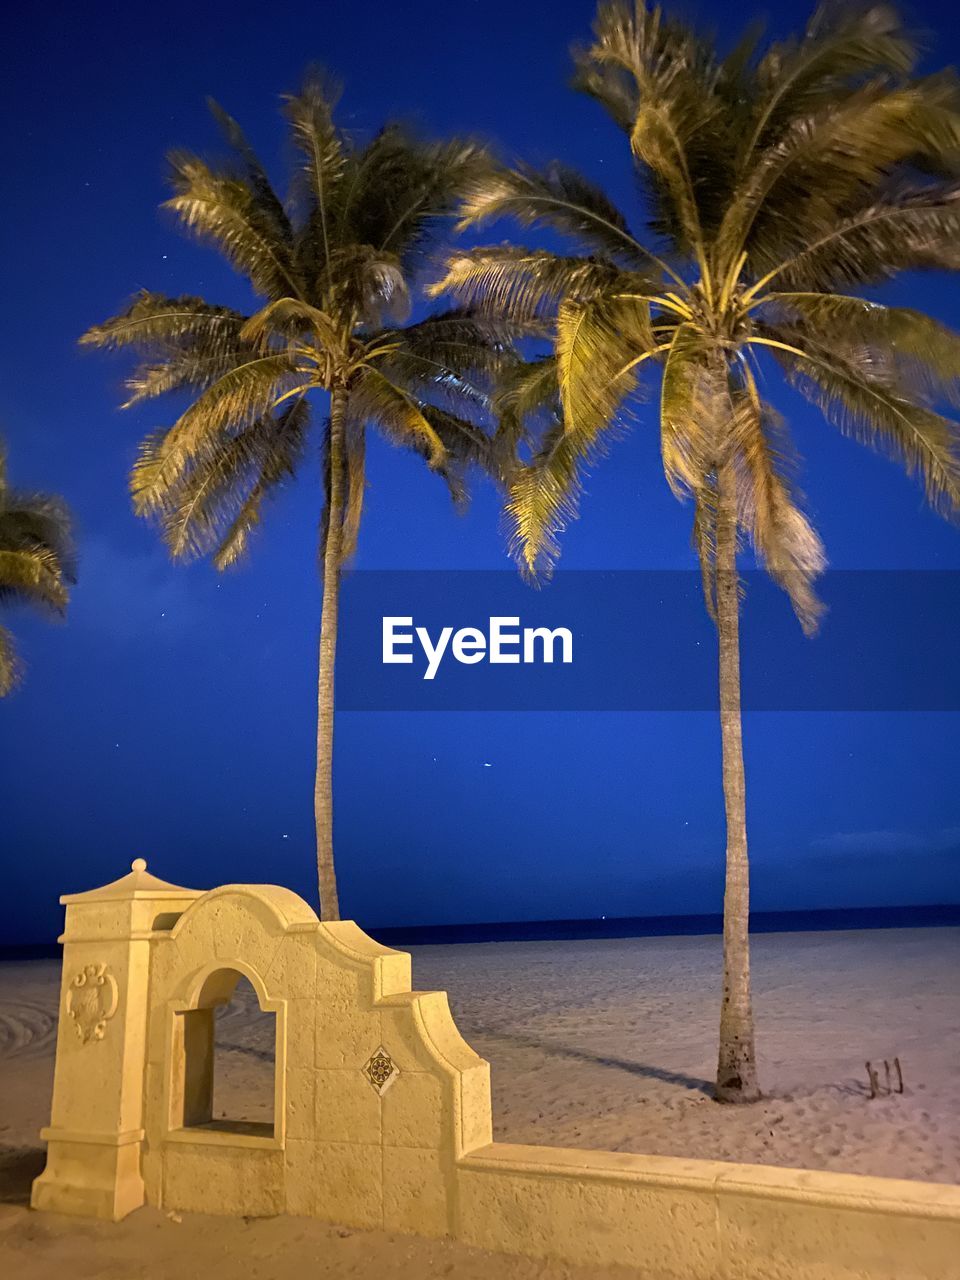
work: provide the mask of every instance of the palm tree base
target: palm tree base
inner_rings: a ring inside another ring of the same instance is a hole
[[[722,1083],[718,1079],[714,1088],[715,1101],[726,1104],[737,1104],[752,1103],[758,1101],[762,1096],[759,1087],[755,1081],[746,1083],[738,1076],[727,1077]]]

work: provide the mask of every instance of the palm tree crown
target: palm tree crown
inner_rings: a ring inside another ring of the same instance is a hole
[[[413,276],[425,260],[432,233],[484,158],[472,143],[422,144],[398,126],[388,127],[362,148],[333,123],[334,93],[318,75],[310,75],[300,93],[286,100],[286,118],[300,161],[285,202],[278,197],[236,123],[212,104],[232,151],[228,162],[217,167],[190,153],[171,156],[172,197],[165,203],[187,231],[213,244],[250,283],[263,304],[252,316],[196,298],[141,292],[124,312],[85,333],[83,344],[135,350],[142,360],[128,381],[126,408],[173,392],[188,393],[192,402],[174,423],[145,439],[130,480],[136,512],[156,519],[175,559],[212,553],[217,567],[229,566],[244,553],[268,495],[301,464],[307,448],[310,392],[345,390],[343,477],[348,497],[342,514],[341,559],[354,549],[364,492],[364,433],[368,424],[423,455],[460,498],[464,465],[490,462],[490,441],[482,426],[489,395],[484,379],[503,362],[511,325],[478,321],[457,310],[398,329],[409,310]],[[330,486],[329,446],[325,440],[325,481]]]
[[[651,367],[660,366],[660,441],[665,475],[676,494],[694,498],[697,546],[708,571],[714,563],[718,476],[729,466],[739,528],[752,542],[759,559],[789,592],[803,625],[812,630],[820,610],[811,584],[825,563],[820,541],[800,508],[792,479],[792,450],[785,426],[762,392],[757,356],[772,354],[791,383],[843,431],[890,453],[921,476],[929,500],[947,515],[960,507],[957,425],[941,411],[960,402],[960,338],[917,310],[877,305],[857,293],[908,269],[960,267],[960,92],[953,74],[917,76],[917,45],[889,7],[816,13],[802,37],[758,51],[750,38],[721,60],[709,42],[644,5],[615,0],[600,6],[592,45],[576,53],[578,86],[600,102],[626,134],[650,198],[649,234],[641,239],[601,191],[563,167],[502,169],[478,181],[460,213],[465,227],[505,217],[559,231],[582,248],[579,257],[501,246],[457,252],[436,288],[495,317],[555,317],[555,354],[531,364],[511,388],[521,416],[545,409],[534,458],[514,476],[508,509],[519,559],[528,572],[548,567],[557,554],[556,533],[577,511],[580,477]]]
[[[0,602],[21,602],[61,616],[66,610],[70,586],[75,580],[75,562],[69,513],[61,499],[45,494],[15,490],[8,483],[5,452],[0,445]],[[9,630],[0,626],[0,698],[10,693],[22,677],[22,669]]]

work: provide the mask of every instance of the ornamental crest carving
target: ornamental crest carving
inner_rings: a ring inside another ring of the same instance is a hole
[[[83,1043],[93,1040],[102,1040],[106,1031],[106,1025],[116,1012],[118,1004],[118,984],[105,964],[90,964],[83,967],[72,980],[66,994],[66,1010],[73,1022],[79,1039]]]

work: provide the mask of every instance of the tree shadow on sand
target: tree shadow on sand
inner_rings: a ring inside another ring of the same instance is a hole
[[[646,1078],[660,1081],[713,1097],[715,1085],[711,1081],[658,1067],[651,1064],[618,1058],[611,1055],[599,1054],[550,1041],[545,1041],[498,1031],[487,1033],[498,1039],[520,1048],[532,1049],[573,1060],[606,1067]]]
[[[34,1179],[42,1173],[45,1163],[45,1149],[39,1148],[0,1146],[0,1204],[28,1206],[30,1202],[31,1187]]]

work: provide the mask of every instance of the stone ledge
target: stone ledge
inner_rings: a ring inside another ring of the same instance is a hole
[[[651,1268],[659,1274],[699,1280],[957,1280],[960,1255],[960,1188],[948,1185],[680,1158],[493,1143],[461,1157],[456,1163],[459,1237],[475,1245],[577,1263],[624,1264]],[[699,1226],[692,1233],[678,1228],[686,1217]]]
[[[141,1142],[145,1135],[144,1129],[136,1129],[118,1133],[114,1132],[105,1132],[85,1131],[61,1128],[51,1126],[41,1129],[39,1136],[45,1142],[80,1143],[111,1147],[119,1147]]]

